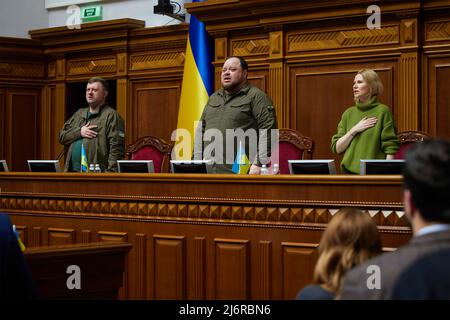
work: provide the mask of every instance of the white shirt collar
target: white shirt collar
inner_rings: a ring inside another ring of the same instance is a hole
[[[434,224],[424,227],[418,231],[415,235],[417,238],[417,236],[421,236],[427,234],[444,231],[449,230],[450,230],[450,224],[438,223],[439,224]]]

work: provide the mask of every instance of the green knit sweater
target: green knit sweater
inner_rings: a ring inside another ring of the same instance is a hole
[[[399,147],[399,141],[396,133],[396,129],[392,114],[389,108],[377,101],[377,97],[375,96],[364,104],[357,102],[355,106],[348,108],[343,114],[337,129],[337,133],[332,137],[331,146],[332,153],[336,153],[336,142],[343,136],[364,117],[376,117],[378,120],[375,126],[357,134],[352,140],[345,151],[341,164],[342,167],[353,173],[360,173],[360,159],[385,159],[387,154],[395,154]]]

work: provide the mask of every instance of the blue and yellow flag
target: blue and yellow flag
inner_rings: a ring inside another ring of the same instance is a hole
[[[12,226],[13,230],[13,231],[16,237],[20,248],[22,252],[25,251],[26,248],[22,241],[21,242],[20,236],[17,230],[16,229],[15,225]]]
[[[239,149],[238,149],[236,157],[232,167],[232,171],[237,174],[247,174],[251,165],[251,164],[245,152],[245,150],[243,146],[241,140],[239,143]]]
[[[84,146],[82,143],[81,148],[81,172],[88,172],[88,165],[87,158]]]
[[[177,128],[188,130],[191,136],[191,142],[193,142],[194,136],[194,123],[200,119],[203,109],[207,102],[209,97],[213,92],[213,86],[214,82],[213,78],[212,55],[212,42],[206,30],[204,23],[200,21],[193,15],[191,15],[188,35],[181,94],[179,108]],[[191,154],[185,151],[182,155],[182,160],[190,159]],[[194,0],[191,2],[202,2],[202,0]],[[177,132],[177,142],[179,135]],[[193,144],[191,143],[191,151]]]

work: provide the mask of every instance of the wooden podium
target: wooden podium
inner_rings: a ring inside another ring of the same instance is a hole
[[[127,254],[133,245],[127,243],[97,242],[95,243],[87,243],[38,247],[26,249],[24,254],[37,289],[40,299],[118,299],[119,290],[122,286]],[[78,280],[71,281],[71,278],[79,276]]]

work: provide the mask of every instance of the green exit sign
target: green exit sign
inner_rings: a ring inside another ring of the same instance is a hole
[[[102,20],[102,6],[98,5],[100,6],[94,6],[86,7],[82,8],[81,14],[81,18],[82,22],[90,22],[95,21]]]

